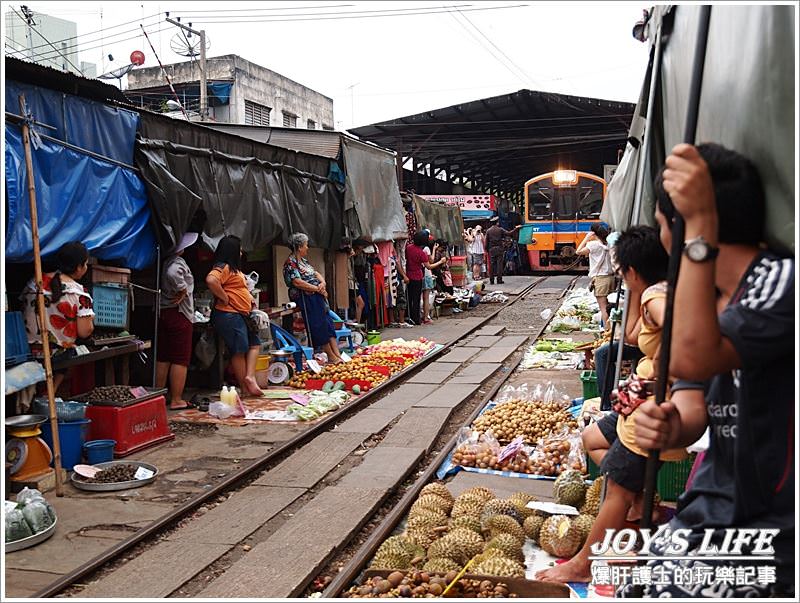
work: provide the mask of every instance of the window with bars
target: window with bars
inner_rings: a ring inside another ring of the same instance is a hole
[[[307,129],[312,130],[316,129],[316,122],[313,120],[309,119],[308,121],[307,119]]]
[[[245,125],[268,126],[270,125],[270,118],[271,108],[245,99]]]
[[[333,126],[325,124],[323,124],[322,127],[323,130],[329,131],[333,131]]]
[[[283,110],[283,127],[297,128],[297,116],[287,112]]]

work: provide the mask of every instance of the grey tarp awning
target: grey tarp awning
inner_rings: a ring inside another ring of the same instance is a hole
[[[342,136],[342,146],[346,177],[346,183],[344,203],[345,217],[349,235],[354,239],[359,237],[375,242],[388,241],[407,237],[407,227],[398,187],[394,154]]]
[[[413,203],[419,229],[428,228],[436,239],[442,238],[452,244],[462,245],[464,226],[460,208],[456,206],[448,206],[428,201],[417,195],[413,195]]]
[[[343,192],[340,185],[321,177],[305,173],[288,166],[267,162],[251,157],[239,157],[204,148],[187,147],[162,140],[140,139],[137,143],[135,160],[147,187],[160,242],[165,249],[170,249],[188,228],[196,211],[201,208],[207,217],[202,238],[212,249],[223,235],[232,234],[241,237],[243,250],[251,250],[275,243],[286,245],[292,232],[306,232],[311,247],[336,249],[341,245]]]
[[[698,117],[697,142],[716,142],[744,154],[758,166],[764,185],[767,201],[767,236],[770,244],[793,251],[795,228],[795,94],[795,7],[758,5],[714,5],[711,14],[709,35]],[[699,6],[681,5],[672,8],[674,23],[664,48],[661,76],[660,115],[654,126],[654,134],[649,152],[651,159],[645,167],[645,182],[651,183],[665,156],[683,137],[698,23]],[[656,28],[665,18],[667,7],[656,7],[649,28],[651,44],[655,39]],[[644,206],[652,205],[652,192],[642,200]]]

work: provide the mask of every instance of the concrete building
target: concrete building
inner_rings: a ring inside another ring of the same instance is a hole
[[[6,53],[17,58],[34,62],[38,64],[92,78],[96,76],[96,64],[79,60],[79,44],[77,40],[77,23],[33,11],[30,11],[32,22],[29,27],[21,8],[5,13],[6,33],[6,44],[12,48],[6,48]]]
[[[238,124],[333,130],[333,100],[284,76],[235,55],[207,58],[208,105],[208,121]],[[126,95],[133,103],[156,110],[166,108],[166,102],[174,98],[159,67],[134,69],[129,73]],[[194,60],[164,66],[192,122],[198,118],[200,73],[198,61]]]

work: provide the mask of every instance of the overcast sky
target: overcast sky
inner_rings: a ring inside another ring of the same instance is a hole
[[[310,0],[303,2],[31,2],[26,5],[34,11],[77,22],[79,60],[98,64],[98,74],[128,64],[131,51],[143,50],[148,68],[158,64],[138,25],[144,24],[163,64],[185,60],[169,49],[179,30],[163,20],[165,11],[198,29],[205,28],[210,44],[208,57],[235,53],[333,98],[336,129],[346,129],[525,88],[606,99],[636,102],[647,63],[647,46],[633,39],[631,29],[649,3],[503,2],[458,1],[376,2]],[[20,5],[3,1],[4,12]]]

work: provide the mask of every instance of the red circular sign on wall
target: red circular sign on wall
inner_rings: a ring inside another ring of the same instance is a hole
[[[145,56],[142,51],[136,50],[131,53],[130,58],[130,62],[138,66],[144,64],[145,60]]]

